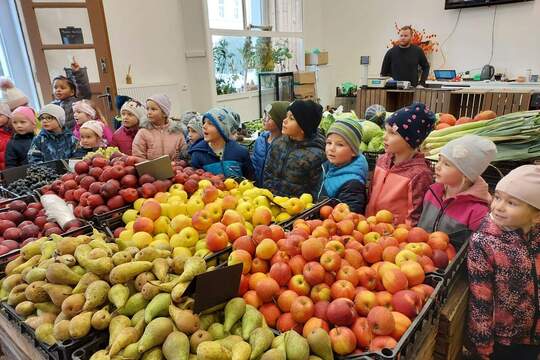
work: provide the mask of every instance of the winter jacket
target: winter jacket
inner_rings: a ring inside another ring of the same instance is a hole
[[[262,186],[263,178],[263,174],[266,158],[269,152],[271,145],[272,144],[267,141],[271,134],[269,131],[265,131],[259,135],[255,142],[253,153],[251,159],[255,172],[256,186]]]
[[[7,145],[10,140],[12,135],[12,130],[8,127],[5,126],[0,128],[0,170],[4,170],[6,167],[6,157]]]
[[[311,194],[315,197],[317,193],[321,179],[321,165],[326,160],[325,153],[325,137],[318,131],[313,137],[300,141],[291,140],[288,136],[282,136],[278,138],[273,142],[269,153],[265,163],[263,178],[263,186],[271,191],[276,195],[285,196],[299,196],[303,193],[307,193]]]
[[[169,119],[167,124],[160,126],[156,126],[149,122],[144,123],[136,134],[132,144],[132,155],[149,160],[153,160],[167,154],[174,161],[180,152],[187,151],[187,145],[182,130],[181,122],[175,120]]]
[[[15,133],[7,145],[6,152],[6,168],[16,167],[24,165],[28,163],[27,155],[33,138],[36,135],[32,132],[26,134],[20,135]]]
[[[77,141],[70,129],[65,129],[60,133],[53,133],[46,130],[42,129],[38,135],[33,138],[28,154],[28,162],[32,164],[61,159],[68,159],[74,156],[77,145]]]
[[[372,180],[369,195],[369,200],[366,213],[369,216],[375,215],[377,211],[384,209],[391,211],[394,215],[394,222],[397,224],[404,223],[412,226],[416,226],[422,212],[422,203],[425,195],[433,181],[433,174],[422,154],[418,153],[411,159],[395,165],[393,165],[393,154],[385,153],[377,161]]]
[[[470,293],[469,299],[468,336],[474,346],[473,350],[485,358],[493,352],[494,342],[504,345],[517,344],[540,344],[540,307],[538,289],[540,277],[540,227],[533,228],[526,236],[521,230],[505,231],[493,222],[488,214],[479,229],[471,238],[467,261]]]
[[[206,141],[201,141],[197,142],[190,148],[189,153],[191,157],[191,166],[197,168],[201,168],[214,174],[222,174],[226,177],[254,179],[254,172],[249,155],[249,153],[247,149],[235,141],[229,139],[225,144],[221,160],[211,148]]]
[[[477,181],[467,190],[452,197],[443,200],[444,194],[444,185],[438,183],[431,185],[424,198],[422,214],[417,226],[424,228],[427,232],[442,231],[449,234],[452,239],[467,240],[472,233],[478,229],[485,216],[489,211],[489,204],[492,200],[488,190],[488,184],[479,176]]]
[[[109,146],[117,147],[123,153],[128,155],[132,155],[132,144],[135,137],[140,127],[136,126],[131,128],[126,128],[122,126],[117,130],[116,130],[112,136],[112,140]]]
[[[79,145],[78,145],[75,150],[75,151],[71,157],[72,158],[80,159],[85,157],[88,153],[92,152],[96,152],[101,147],[86,148],[82,147]]]
[[[103,128],[103,141],[106,145],[110,145],[112,141],[113,137],[113,133],[110,127],[106,124],[101,121]],[[80,127],[82,126],[77,123],[75,123],[75,128],[73,129],[73,133],[77,140],[80,140]]]
[[[366,202],[366,184],[368,173],[368,165],[364,155],[360,154],[349,163],[340,167],[333,166],[329,161],[325,162],[322,166],[323,177],[319,188],[318,197],[319,201],[325,198],[334,198],[348,205],[351,211],[358,213],[364,213]]]
[[[91,99],[92,95],[89,82],[88,76],[86,72],[80,70],[73,73],[74,81],[77,89],[76,96],[71,96],[65,99],[61,100],[55,99],[51,103],[61,106],[64,110],[66,115],[66,119],[64,127],[72,131],[75,127],[76,122],[73,115],[73,111],[72,107],[75,102],[85,99]]]

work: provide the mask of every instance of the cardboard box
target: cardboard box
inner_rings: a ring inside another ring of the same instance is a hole
[[[294,75],[294,83],[297,84],[314,84],[316,81],[316,77],[315,72],[295,72]]]
[[[313,65],[327,65],[328,63],[328,53],[327,51],[323,51],[318,54],[314,53],[306,53],[305,56],[305,64],[306,66]]]
[[[301,85],[295,85],[294,87],[294,91],[295,97],[302,98],[306,98],[315,97],[316,91],[315,85],[313,84],[303,84]]]

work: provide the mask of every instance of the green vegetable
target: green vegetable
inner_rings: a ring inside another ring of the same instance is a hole
[[[384,148],[383,134],[381,134],[371,139],[371,140],[367,146],[367,151],[370,152],[380,152],[385,149]]]
[[[365,120],[361,122],[362,130],[362,141],[369,144],[370,141],[375,137],[384,133],[380,127],[376,124],[370,121],[366,120]]]

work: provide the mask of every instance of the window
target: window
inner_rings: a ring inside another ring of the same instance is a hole
[[[220,18],[224,18],[225,14],[224,13],[224,0],[219,0],[219,16]]]
[[[258,72],[267,71],[292,71],[296,65],[303,66],[304,56],[302,28],[302,0],[225,0],[221,1],[213,0],[207,0],[208,14],[208,23],[213,60],[217,94],[220,95],[258,90]],[[219,14],[223,2],[225,17],[221,18]]]
[[[8,66],[7,59],[4,42],[0,32],[0,77],[10,77]]]

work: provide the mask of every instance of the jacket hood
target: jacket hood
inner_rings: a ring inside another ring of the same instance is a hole
[[[482,177],[478,177],[474,184],[470,188],[465,191],[454,196],[455,199],[466,199],[473,200],[484,203],[489,204],[492,198],[490,194],[488,185]],[[440,199],[442,199],[444,195],[444,185],[439,183],[434,183],[431,188],[435,195]]]
[[[365,168],[364,163],[366,161],[359,156],[356,156],[350,163],[340,167],[335,166],[328,161],[323,164],[324,169],[327,176],[338,176],[350,174],[356,176],[360,175],[364,172]]]
[[[166,125],[168,133],[183,133],[183,127],[181,121],[175,120],[171,118],[168,119],[168,124],[163,126],[164,128]],[[139,122],[139,128],[144,128],[150,130],[159,128],[154,125],[147,119]]]

